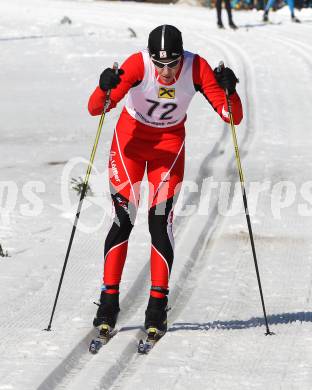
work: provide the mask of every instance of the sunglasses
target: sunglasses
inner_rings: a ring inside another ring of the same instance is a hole
[[[174,68],[180,63],[181,57],[178,58],[178,59],[168,62],[165,63],[163,62],[152,59],[152,61],[156,67],[162,69],[167,66],[169,68]]]

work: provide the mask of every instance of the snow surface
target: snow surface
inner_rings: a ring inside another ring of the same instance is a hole
[[[158,5],[137,3],[39,0],[1,0],[0,5],[0,141],[0,208],[0,243],[10,257],[0,257],[0,390],[57,389],[215,389],[219,390],[290,389],[310,390],[312,386],[312,296],[312,205],[311,194],[312,150],[311,125],[312,46],[312,9],[297,13],[304,23],[291,24],[288,7],[269,15],[273,24],[263,25],[260,11],[235,12],[235,21],[240,27],[239,31],[217,31],[214,10],[183,5]],[[92,320],[96,309],[92,302],[98,299],[101,281],[103,242],[110,224],[111,207],[109,201],[106,166],[113,129],[123,104],[106,116],[91,183],[94,196],[86,198],[72,250],[51,332],[42,331],[48,324],[78,200],[69,183],[72,177],[84,176],[99,119],[88,116],[86,104],[102,70],[117,60],[119,64],[130,54],[145,47],[149,30],[162,23],[174,24],[183,31],[185,48],[203,55],[214,68],[222,58],[240,77],[238,90],[244,104],[245,117],[237,131],[264,294],[270,328],[277,335],[264,337],[265,329],[239,184],[232,190],[238,179],[230,128],[221,121],[200,94],[192,102],[187,124],[186,180],[175,220],[176,256],[171,280],[169,332],[148,356],[137,356],[136,349],[142,328],[149,287],[149,237],[146,218],[146,191],[142,193],[142,208],[130,241],[130,247],[121,287],[120,333],[95,357],[86,351],[92,335]],[[60,24],[65,15],[71,19],[71,24]],[[217,186],[208,196],[212,182]]]

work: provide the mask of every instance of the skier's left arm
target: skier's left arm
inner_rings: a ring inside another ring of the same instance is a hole
[[[237,93],[235,88],[237,80],[233,72],[227,67],[226,74],[222,73],[222,79],[220,74],[218,80],[216,79],[216,75],[206,60],[196,54],[193,64],[193,80],[195,89],[201,92],[215,110],[225,122],[229,123],[230,121],[226,96],[225,92],[225,88],[227,88],[229,92],[234,124],[238,125],[241,121],[243,117],[243,111],[241,101]]]

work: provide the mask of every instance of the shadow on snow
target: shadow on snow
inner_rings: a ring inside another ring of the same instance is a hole
[[[224,330],[239,329],[244,329],[253,328],[261,326],[265,326],[265,322],[263,317],[254,317],[247,320],[216,321],[204,323],[174,323],[168,331],[172,332],[182,330],[201,330],[220,329]],[[267,316],[269,325],[288,324],[295,322],[312,322],[312,312],[297,312],[295,313],[289,313],[275,314]]]
[[[201,330],[199,331],[215,329],[224,330],[230,330],[245,329],[254,328],[258,327],[265,326],[265,322],[263,317],[254,317],[247,320],[214,321],[203,323],[193,322],[195,323],[185,322],[179,322],[173,323],[171,327],[168,330],[168,332],[173,332],[183,330],[188,330],[192,331]],[[269,326],[273,325],[286,324],[290,324],[296,322],[312,322],[312,312],[297,312],[295,313],[288,313],[276,314],[267,316]],[[144,330],[142,326],[124,326],[118,331],[121,332],[128,331],[138,329]]]

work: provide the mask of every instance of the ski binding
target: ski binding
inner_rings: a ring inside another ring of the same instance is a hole
[[[98,327],[99,331],[99,336],[93,339],[92,338],[89,348],[89,352],[93,354],[96,354],[102,347],[102,346],[107,344],[110,340],[117,332],[117,330],[112,328],[108,325],[107,324],[103,324]]]
[[[141,339],[139,342],[138,349],[138,353],[141,354],[148,354],[155,345],[159,340],[166,333],[155,328],[149,328],[147,331],[147,337],[145,341]]]

